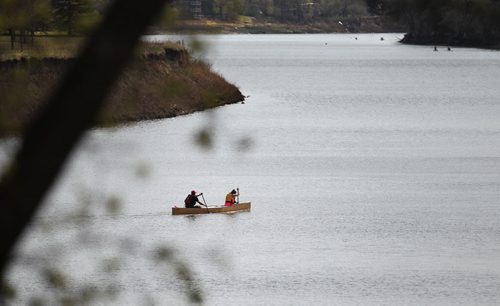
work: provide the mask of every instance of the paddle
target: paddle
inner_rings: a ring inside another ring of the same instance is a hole
[[[237,189],[237,195],[236,204],[239,204],[239,194],[240,196],[239,190],[239,186]]]
[[[210,213],[210,211],[206,203],[205,199],[203,195],[203,193],[201,193],[202,198],[205,205],[207,209],[207,213]]]

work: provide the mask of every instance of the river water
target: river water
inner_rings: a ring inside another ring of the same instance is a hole
[[[70,290],[77,290],[84,284],[98,284],[99,289],[110,286],[120,293],[114,303],[171,305],[188,303],[186,287],[170,265],[156,259],[162,248],[175,249],[174,256],[188,262],[194,279],[207,305],[404,305],[499,305],[500,297],[500,53],[487,50],[437,47],[398,45],[399,34],[326,35],[227,35],[198,37],[206,46],[203,55],[223,77],[238,85],[247,98],[246,103],[221,107],[209,112],[89,133],[21,246],[19,259],[10,274],[24,299],[39,295],[57,299],[59,293],[46,293],[48,285],[35,271],[50,267],[68,274]],[[231,215],[171,216],[170,207],[181,203],[191,188],[204,193],[208,205],[222,204],[226,193],[237,186],[241,191],[241,201],[252,201],[252,212]],[[207,127],[215,134],[214,147],[211,151],[197,145],[193,135]],[[77,207],[83,216],[76,223],[64,217]],[[57,258],[57,264],[37,257]],[[151,40],[164,40],[166,36],[153,36]]]

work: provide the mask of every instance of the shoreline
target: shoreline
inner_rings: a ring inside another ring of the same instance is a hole
[[[225,105],[241,102],[245,99],[239,88],[225,80],[222,76],[212,70],[208,64],[194,59],[182,46],[165,48],[163,52],[149,52],[138,57],[124,69],[120,78],[113,87],[94,125],[97,128],[113,127],[135,122],[171,118],[206,110]],[[20,135],[31,120],[42,107],[53,87],[57,85],[61,77],[73,59],[69,58],[39,57],[32,57],[0,61],[0,91],[5,93],[0,114],[0,138]]]
[[[371,34],[394,33],[401,33],[405,36],[398,42],[408,45],[433,45],[475,48],[494,50],[500,50],[500,44],[475,44],[470,42],[458,41],[449,42],[445,41],[433,41],[432,37],[413,39],[409,39],[410,35],[406,26],[393,20],[389,17],[375,16],[369,16],[361,18],[342,21],[338,20],[320,21],[305,23],[280,22],[272,19],[267,20],[265,19],[247,18],[242,21],[237,21],[231,22],[212,19],[188,20],[181,20],[176,23],[174,27],[167,32],[174,35],[193,34],[304,34],[332,34],[336,33],[355,34]]]
[[[404,29],[388,18],[376,16],[368,16],[363,18],[340,21],[341,20],[315,21],[304,23],[281,22],[271,19],[266,19],[246,18],[242,20],[230,22],[211,19],[189,20],[178,20],[169,32],[180,34],[247,34],[309,34],[332,33],[375,33],[398,32]]]

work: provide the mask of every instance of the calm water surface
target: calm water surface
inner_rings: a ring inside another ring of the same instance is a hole
[[[500,65],[500,52],[472,49],[440,50],[434,53],[432,47],[398,45],[399,34],[369,35],[350,35],[236,35],[199,37],[207,46],[204,56],[212,67],[250,96],[245,103],[218,108],[214,111],[111,130],[92,131],[70,165],[21,248],[21,258],[11,274],[25,296],[44,291],[46,286],[26,266],[42,267],[47,264],[30,258],[43,253],[58,257],[58,264],[65,272],[78,272],[74,282],[112,284],[122,293],[116,303],[144,304],[149,302],[161,305],[187,303],[186,288],[170,266],[154,259],[162,246],[175,248],[178,256],[189,262],[208,305],[300,305],[379,304],[498,305],[500,301]],[[180,205],[191,188],[203,191],[208,204],[222,204],[226,192],[240,186],[242,201],[252,201],[252,212],[232,215],[210,215],[195,217],[170,216],[171,205]],[[217,145],[209,152],[193,143],[193,134],[207,126],[214,129]],[[77,224],[65,221],[60,216],[85,203],[91,204]],[[115,215],[102,207],[109,197],[117,196],[121,207]],[[110,261],[118,264],[106,274],[102,272]],[[89,248],[74,250],[75,241],[83,242]],[[249,149],[241,151],[242,143],[251,144]],[[162,40],[167,37],[156,36],[149,39]]]

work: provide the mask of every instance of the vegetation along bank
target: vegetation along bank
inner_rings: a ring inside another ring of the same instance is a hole
[[[198,32],[211,31],[249,33],[323,33],[398,32],[407,33],[402,43],[415,44],[435,44],[459,46],[496,48],[500,47],[500,0],[414,0],[410,1],[392,0],[268,0],[182,1],[174,1],[174,9],[181,20],[176,24],[177,30],[188,30]]]
[[[125,71],[113,89],[97,122],[98,126],[109,126],[134,121],[173,117],[245,100],[237,87],[229,83],[221,76],[213,72],[208,64],[192,58],[187,50],[180,45],[170,44],[163,46],[155,44],[153,49],[139,55]],[[32,57],[11,59],[0,61],[0,91],[3,95],[0,110],[0,136],[18,134],[40,108],[44,100],[72,62],[73,58],[53,57]]]

